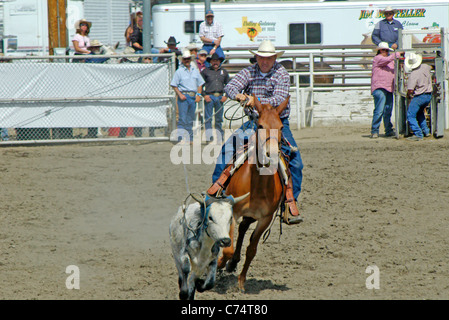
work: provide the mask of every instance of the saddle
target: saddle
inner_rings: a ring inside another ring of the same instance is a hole
[[[296,205],[296,201],[293,195],[293,190],[291,174],[288,164],[289,164],[289,156],[281,151],[281,155],[279,163],[279,167],[277,172],[284,186],[283,199],[286,199],[281,207],[281,216],[285,221],[289,221],[288,216],[289,212],[293,216],[299,216],[299,212]],[[206,192],[213,197],[225,190],[232,176],[244,163],[248,158],[248,156],[254,147],[254,143],[249,146],[249,143],[246,143],[241,151],[234,154],[233,158],[227,165],[219,177]],[[283,136],[282,142],[294,150],[294,148]]]

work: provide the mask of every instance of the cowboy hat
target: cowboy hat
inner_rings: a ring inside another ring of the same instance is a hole
[[[397,9],[393,9],[391,6],[387,6],[384,10],[381,10],[381,13],[390,12],[396,13],[397,11]]]
[[[77,21],[76,20],[74,27],[75,25],[75,29],[80,29],[80,25],[83,23],[87,24],[89,29],[91,28],[92,24],[91,22],[86,20],[87,19],[81,19]]]
[[[404,64],[407,69],[412,70],[417,68],[421,65],[422,61],[422,57],[420,54],[416,54],[412,52],[411,52],[407,54],[405,58]]]
[[[94,40],[90,41],[89,49],[91,47],[101,47],[102,45],[99,40]]]
[[[182,55],[178,56],[179,61],[180,60],[185,59],[191,59],[192,57],[192,56],[189,50],[183,50]]]
[[[391,48],[390,48],[387,42],[380,42],[377,47],[376,50],[386,49],[390,51],[395,51]]]
[[[188,47],[187,45],[185,49],[190,50],[199,50],[199,47],[195,44],[197,43],[189,43]]]
[[[285,51],[282,51],[276,52],[274,46],[270,40],[266,40],[262,41],[257,51],[248,50],[253,54],[256,55],[263,57],[268,57],[275,56],[278,58],[282,56],[283,55]]]
[[[181,42],[177,42],[175,38],[176,37],[170,36],[167,42],[165,40],[164,42],[168,45],[176,45],[180,43]]]
[[[206,61],[210,63],[212,59],[213,60],[220,60],[220,62],[223,62],[224,60],[224,58],[219,56],[217,53],[216,53],[212,54],[212,56],[208,57],[207,57]]]

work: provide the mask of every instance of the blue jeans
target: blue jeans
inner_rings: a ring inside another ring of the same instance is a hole
[[[407,120],[409,124],[410,128],[414,135],[418,137],[422,137],[429,134],[430,130],[427,125],[424,110],[429,104],[432,97],[431,93],[426,93],[419,95],[415,96],[411,101],[407,113]]]
[[[202,48],[202,50],[208,51],[207,52],[209,56],[210,51],[214,48],[215,44],[204,44]],[[221,47],[222,46],[218,46],[215,52],[219,57],[225,58],[225,55]],[[206,60],[205,65],[207,68],[210,67],[210,63],[207,61]]]
[[[221,102],[222,96],[217,97],[210,94],[211,102],[205,102],[205,120],[206,140],[211,142],[212,134],[212,118],[215,111],[215,129],[218,130],[221,135],[221,139],[225,138],[224,137],[224,132],[222,128],[224,110],[223,109],[223,103]]]
[[[186,100],[177,99],[178,109],[178,120],[177,129],[179,130],[178,135],[178,141],[183,139],[189,141],[193,141],[193,123],[195,119],[195,115],[196,107],[195,97],[192,97],[186,94]]]
[[[254,133],[257,128],[256,124],[249,121],[246,122],[227,140],[223,146],[216,165],[212,178],[213,183],[217,180],[227,164],[231,161],[236,150],[242,146],[249,138],[248,134],[249,130],[253,130]],[[296,200],[301,191],[303,162],[301,158],[300,151],[291,151],[290,148],[282,144],[281,150],[290,157],[289,167],[292,176],[293,192],[294,197]],[[283,124],[282,135],[289,141],[291,145],[297,148],[298,147],[294,139],[289,126],[289,122],[288,118],[281,119]]]
[[[389,92],[384,89],[376,89],[372,94],[374,100],[375,108],[374,106],[373,118],[371,128],[371,134],[379,134],[379,128],[383,117],[384,128],[387,135],[393,132],[393,125],[391,121],[391,117],[393,108],[393,93]]]

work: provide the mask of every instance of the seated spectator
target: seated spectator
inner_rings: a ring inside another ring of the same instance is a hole
[[[100,55],[102,54],[101,51],[102,44],[97,40],[92,40],[90,46],[87,48],[91,51],[90,55]],[[89,58],[84,61],[87,63],[103,63],[109,59],[110,58]]]
[[[76,21],[75,25],[76,33],[72,40],[73,45],[75,50],[75,55],[83,55],[90,54],[90,50],[87,49],[90,45],[90,40],[88,36],[92,25],[92,23],[84,19]],[[85,61],[81,59],[72,59],[74,63],[81,62]]]
[[[136,21],[134,27],[133,32],[130,37],[131,45],[137,55],[138,54],[143,53],[143,38],[142,34],[143,26],[143,16],[142,12],[137,12],[136,15]]]
[[[167,45],[167,47],[159,50],[159,53],[170,53],[174,52],[175,53],[177,58],[175,64],[176,62],[176,69],[178,68],[179,64],[179,58],[182,54],[182,52],[177,48],[177,44],[178,46],[179,42],[177,42],[175,37],[171,36],[170,36],[168,40],[169,41],[164,41]],[[159,62],[167,62],[168,60],[167,58],[161,59],[160,57]]]

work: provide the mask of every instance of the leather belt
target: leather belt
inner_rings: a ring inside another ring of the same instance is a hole
[[[197,92],[187,91],[186,91],[181,92],[185,95],[189,95],[191,97],[195,97],[196,93]]]
[[[206,95],[212,95],[216,97],[223,96],[223,92],[213,92],[211,93],[206,93]]]

